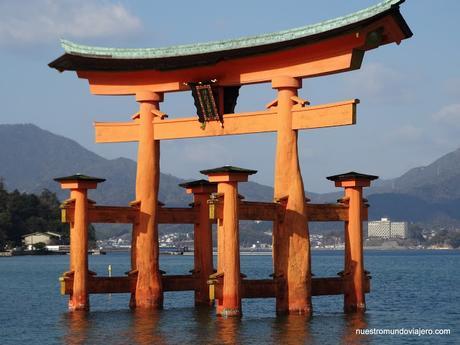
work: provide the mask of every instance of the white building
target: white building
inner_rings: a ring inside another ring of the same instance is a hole
[[[387,218],[383,218],[379,221],[368,221],[368,227],[367,236],[370,237],[387,238],[385,239],[394,238],[408,238],[408,222],[392,222]]]
[[[407,238],[408,236],[408,222],[391,222],[391,237],[396,238]]]
[[[57,244],[59,243],[61,239],[61,235],[56,233],[50,232],[34,232],[36,233],[27,234],[22,236],[22,241],[24,245],[25,246],[30,250],[38,243],[42,243],[46,245],[52,245]]]

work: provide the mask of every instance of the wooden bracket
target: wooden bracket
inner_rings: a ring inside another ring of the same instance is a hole
[[[75,198],[69,199],[71,198],[64,200],[60,206],[60,208],[64,208],[71,205],[75,203]]]
[[[221,278],[224,276],[224,272],[218,272],[211,274],[209,277],[210,280]]]
[[[266,105],[266,108],[269,109],[277,106],[278,104],[278,99],[276,99],[272,101]]]
[[[157,109],[154,109],[150,111],[155,115],[153,116],[158,117],[162,120],[169,117],[168,116],[168,115],[163,112],[161,112],[161,111]]]
[[[169,117],[168,116],[168,115],[161,111],[157,109],[153,109],[152,111],[151,109],[152,114],[156,117],[158,117],[162,120]],[[131,119],[134,120],[140,119],[140,112],[137,112],[131,116]]]
[[[124,273],[130,277],[139,275],[138,274],[138,271],[137,269],[135,270],[131,270],[127,272]]]
[[[285,273],[281,272],[278,273],[275,272],[269,275],[269,276],[273,278],[275,280],[281,279],[280,280],[284,279],[284,274]]]
[[[129,204],[131,207],[140,208],[141,202],[141,200],[135,200],[130,202],[129,203]]]
[[[67,271],[62,274],[62,277],[72,277],[74,275],[74,271],[73,270],[71,271]]]
[[[213,193],[210,195],[210,199],[208,200],[208,204],[211,204],[216,202],[220,199],[224,197],[224,193]]]
[[[274,201],[274,202],[285,205],[287,204],[289,196],[287,195],[285,196],[283,196],[279,198],[275,198]]]
[[[349,197],[341,197],[343,198],[337,199],[337,203],[344,204],[348,204],[350,199]]]
[[[310,104],[310,102],[301,98],[297,96],[292,96],[290,99],[295,103],[294,106],[296,108],[301,108],[305,106]]]

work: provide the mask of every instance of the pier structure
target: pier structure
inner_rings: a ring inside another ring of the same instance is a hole
[[[164,291],[194,290],[196,304],[210,304],[215,298],[217,313],[224,316],[241,316],[241,298],[275,297],[277,314],[297,314],[310,315],[312,311],[311,296],[345,294],[345,312],[357,312],[365,309],[364,294],[369,291],[369,279],[363,266],[362,221],[367,219],[367,207],[362,198],[362,189],[377,177],[353,172],[329,177],[337,186],[345,189],[344,199],[334,204],[311,204],[306,197],[299,161],[298,131],[356,124],[357,99],[314,105],[298,96],[304,79],[359,69],[366,52],[391,43],[399,43],[412,35],[399,10],[402,0],[385,0],[378,4],[350,15],[316,24],[281,32],[218,42],[154,49],[117,49],[85,46],[62,40],[65,53],[48,65],[60,71],[76,71],[78,77],[88,80],[91,93],[98,95],[134,96],[139,108],[128,122],[95,122],[95,135],[97,143],[138,142],[138,153],[135,198],[127,207],[100,206],[89,202],[84,213],[73,203],[63,203],[63,220],[70,223],[72,231],[89,223],[132,223],[131,271],[124,277],[98,277],[75,266],[77,261],[71,260],[71,271],[86,272],[87,293],[131,293],[130,307],[140,309],[162,309]],[[276,134],[274,202],[243,201],[238,195],[238,185],[256,171],[227,166],[203,171],[209,181],[197,181],[182,185],[194,198],[193,206],[180,208],[164,207],[158,200],[160,168],[160,141],[271,132]],[[273,221],[273,276],[265,280],[246,279],[239,269],[238,221],[247,219]],[[336,278],[312,278],[308,223],[312,221],[345,221],[346,249],[344,271]],[[193,271],[188,275],[168,275],[160,270],[158,235],[158,225],[166,223],[194,224],[196,250]],[[253,112],[234,113],[238,97],[245,85],[268,82],[276,93],[275,99],[267,104],[265,109]],[[191,92],[195,104],[197,116],[186,118],[170,118],[159,108],[169,92]],[[212,243],[211,222],[217,223],[218,262],[215,274],[211,263]],[[76,273],[62,276],[62,291],[75,296]]]

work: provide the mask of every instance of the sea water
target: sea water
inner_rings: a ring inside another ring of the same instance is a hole
[[[368,309],[364,316],[343,315],[343,296],[322,296],[313,298],[314,316],[310,321],[298,316],[275,317],[275,299],[252,299],[243,301],[243,317],[239,319],[216,318],[213,308],[194,308],[193,292],[165,292],[164,310],[151,313],[129,311],[129,294],[91,295],[91,311],[87,313],[68,313],[67,308],[68,297],[60,295],[58,278],[68,267],[68,256],[29,256],[0,258],[0,344],[101,344],[105,345],[120,344],[428,344],[460,344],[460,251],[365,251],[365,268],[371,272],[371,293],[366,296]],[[334,276],[343,269],[343,251],[314,251],[312,255],[312,270],[316,277]],[[108,265],[112,266],[112,275],[122,275],[129,270],[129,253],[110,254],[103,256],[90,256],[90,268],[100,276],[108,275]],[[250,278],[267,278],[272,272],[272,256],[242,256],[241,261],[242,272]],[[187,274],[193,267],[193,256],[160,256],[161,269],[170,274]],[[451,335],[375,335],[358,335],[356,329],[364,329],[368,332],[384,332],[381,330],[427,330],[448,329]]]

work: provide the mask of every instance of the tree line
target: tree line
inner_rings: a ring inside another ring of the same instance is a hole
[[[62,239],[64,243],[68,243],[69,237],[69,225],[61,223],[59,207],[60,203],[54,192],[44,189],[39,195],[22,193],[17,190],[10,192],[6,190],[3,179],[0,178],[0,250],[14,248],[22,245],[22,236],[34,232],[54,232],[62,235]]]

